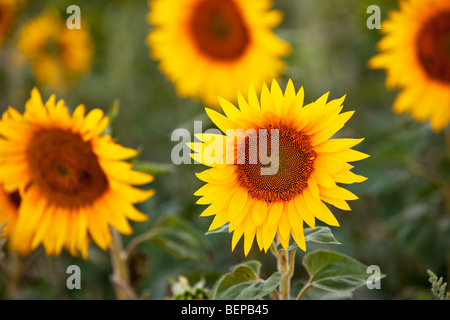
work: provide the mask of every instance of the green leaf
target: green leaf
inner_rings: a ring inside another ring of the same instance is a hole
[[[304,228],[305,243],[311,242],[323,244],[341,244],[334,236],[331,231],[329,227],[318,226],[314,229],[310,228]],[[299,248],[295,241],[291,241],[288,247],[288,251]],[[277,249],[282,251],[282,247],[280,244]]]
[[[178,259],[187,260],[199,260],[206,259],[207,255],[207,247],[204,238],[203,233],[183,219],[182,218],[170,215],[162,218],[157,222],[150,232],[149,240],[167,253]]]
[[[120,106],[120,102],[119,99],[116,98],[113,102],[110,108],[106,114],[107,118],[108,116],[109,121],[108,125],[103,133],[103,135],[113,135],[113,127],[112,129],[113,124],[119,113]]]
[[[306,228],[304,229],[305,241],[308,242],[312,242],[326,244],[336,244],[340,245],[341,244],[334,236],[329,227],[325,227],[319,226],[314,229],[310,228]]]
[[[230,273],[226,274],[219,279],[215,287],[213,294],[213,299],[220,300],[255,300],[263,297],[269,294],[278,287],[282,276],[278,271],[273,274],[265,281],[258,276],[259,271],[261,264],[257,261],[251,261],[239,265]]]
[[[258,277],[260,272],[261,266],[261,262],[260,262],[256,260],[249,260],[251,261],[247,261],[240,264],[240,266],[246,266],[251,268]]]
[[[226,224],[219,228],[211,231],[206,232],[205,235],[208,235],[220,233],[229,233],[229,223],[226,223]]]
[[[352,291],[362,286],[366,285],[368,277],[372,274],[367,272],[367,266],[359,262],[352,258],[342,254],[325,250],[318,250],[306,255],[303,260],[303,264],[310,276],[309,285],[323,290],[332,291]]]
[[[174,171],[176,167],[172,164],[166,163],[159,163],[147,161],[137,160],[133,163],[133,169],[135,170],[144,172],[149,174],[155,176],[166,173],[170,173]]]
[[[120,101],[117,97],[116,99],[114,99],[112,104],[106,115],[109,119],[112,124],[114,121],[117,117],[119,113],[120,109]]]

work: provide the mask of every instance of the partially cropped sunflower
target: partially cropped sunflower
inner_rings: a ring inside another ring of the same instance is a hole
[[[37,81],[42,85],[48,86],[51,88],[64,88],[79,76],[87,72],[91,69],[93,53],[93,43],[86,25],[82,24],[81,29],[69,29],[66,24],[66,20],[62,19],[57,11],[52,10],[48,10],[22,27],[19,34],[19,41],[18,46],[24,58],[29,61]]]
[[[329,139],[347,123],[354,112],[341,113],[344,97],[327,103],[328,93],[313,103],[303,106],[304,92],[302,87],[296,95],[293,83],[289,81],[284,95],[277,82],[273,80],[270,91],[266,85],[262,86],[261,98],[259,102],[254,86],[250,88],[247,102],[240,92],[238,95],[239,109],[224,99],[219,100],[225,116],[211,109],[205,109],[208,115],[221,131],[228,135],[210,133],[196,135],[202,142],[193,142],[190,147],[195,151],[192,155],[195,160],[212,167],[198,174],[198,178],[207,183],[194,194],[202,197],[196,203],[210,206],[200,216],[215,216],[209,229],[213,230],[229,223],[229,232],[233,232],[232,245],[233,251],[240,238],[244,235],[244,253],[248,253],[255,237],[260,249],[267,251],[277,234],[283,247],[287,249],[291,235],[300,248],[306,251],[303,229],[303,222],[315,229],[315,218],[333,226],[339,226],[338,222],[324,202],[344,210],[351,210],[346,200],[356,200],[357,196],[336,184],[341,183],[349,184],[366,180],[366,178],[351,172],[353,166],[348,163],[366,158],[369,155],[350,149],[364,139]],[[276,143],[274,158],[277,165],[275,170],[263,173],[262,168],[269,168],[269,164],[261,158],[261,148],[265,146],[264,138],[268,143],[267,150],[272,150],[272,143]],[[269,136],[277,132],[278,140],[272,140]]]
[[[175,83],[178,94],[183,97],[201,98],[209,106],[218,106],[216,97],[219,95],[231,101],[235,99],[237,90],[246,90],[252,80],[260,87],[264,81],[270,81],[283,71],[285,65],[281,58],[289,54],[291,49],[290,45],[278,38],[272,31],[282,20],[281,11],[270,10],[271,0],[149,0],[150,10],[148,20],[154,27],[147,40],[153,58],[160,61],[160,69]]]
[[[7,236],[14,227],[16,223],[18,215],[18,210],[20,203],[20,196],[18,191],[8,193],[4,190],[2,185],[0,183],[0,228],[5,222],[6,224],[1,235],[2,236]]]
[[[370,67],[386,69],[387,73],[386,83],[389,88],[401,88],[393,107],[396,112],[410,112],[415,119],[421,121],[430,120],[433,130],[440,131],[450,122],[450,0],[402,0],[400,4],[400,10],[391,13],[388,20],[382,23],[381,30],[385,35],[377,45],[381,52],[370,60]]]
[[[111,240],[110,225],[125,235],[133,232],[127,220],[142,221],[148,217],[137,210],[132,204],[144,201],[153,195],[154,191],[137,189],[131,185],[145,185],[153,180],[153,176],[132,170],[132,165],[122,160],[136,156],[137,151],[115,144],[110,135],[101,135],[108,124],[108,119],[100,109],[94,109],[85,116],[85,107],[81,105],[70,115],[62,99],[56,102],[53,94],[44,105],[37,89],[33,89],[23,115],[11,107],[4,113],[0,123],[0,180],[7,194],[19,190],[21,200],[18,218],[10,236],[10,246],[25,255],[42,243],[48,254],[59,254],[64,246],[75,256],[79,249],[83,256],[87,255],[89,234],[100,248],[107,249]]]

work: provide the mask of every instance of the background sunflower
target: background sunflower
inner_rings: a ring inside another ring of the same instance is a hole
[[[63,90],[79,76],[90,71],[92,63],[93,47],[93,43],[90,37],[87,25],[83,23],[81,29],[68,29],[64,18],[55,9],[49,9],[27,23],[20,28],[18,39],[18,49],[19,53],[30,66],[39,84],[50,88]]]
[[[378,48],[382,52],[369,61],[371,67],[386,69],[387,73],[386,85],[391,89],[398,88],[402,89],[393,105],[395,112],[410,112],[415,119],[422,121],[429,120],[434,131],[441,131],[450,121],[450,2],[443,0],[432,0],[420,1],[411,0],[403,2],[400,10],[393,12],[383,24],[381,30],[385,35],[378,44]]]
[[[290,45],[278,37],[272,30],[282,21],[282,13],[271,8],[272,0],[250,0],[246,1],[226,0],[149,0],[150,11],[147,19],[153,28],[147,39],[152,57],[160,62],[160,68],[174,83],[181,97],[199,98],[209,106],[217,106],[217,95],[233,101],[237,90],[245,90],[254,81],[259,88],[263,82],[278,77],[286,66],[281,59],[290,52]]]
[[[427,267],[449,282],[450,272],[448,256],[450,239],[449,208],[450,165],[448,152],[450,139],[447,128],[438,134],[431,132],[428,124],[422,124],[409,117],[397,116],[390,111],[398,92],[385,90],[386,74],[381,70],[370,70],[367,61],[378,53],[376,45],[382,37],[377,30],[368,30],[366,24],[368,6],[375,3],[370,0],[273,0],[273,9],[283,11],[284,18],[276,29],[276,34],[292,46],[291,54],[285,57],[286,69],[278,81],[283,92],[290,77],[297,87],[303,85],[305,89],[305,101],[310,102],[330,90],[329,101],[346,95],[345,110],[356,110],[354,116],[341,131],[341,137],[366,137],[360,149],[372,157],[356,163],[355,171],[367,177],[367,182],[348,186],[360,199],[351,203],[352,214],[336,209],[332,211],[339,222],[345,220],[345,228],[332,228],[336,238],[345,245],[333,246],[334,250],[347,254],[368,265],[378,265],[387,276],[381,283],[381,290],[370,290],[364,287],[355,292],[354,299],[430,299]],[[194,203],[198,198],[192,194],[204,184],[193,175],[205,167],[189,165],[169,166],[170,155],[175,142],[171,141],[171,133],[178,127],[194,132],[193,120],[203,120],[203,130],[215,127],[204,111],[205,105],[199,101],[178,98],[173,84],[160,72],[157,61],[149,59],[149,50],[146,40],[150,27],[147,21],[149,10],[147,0],[79,0],[82,22],[87,23],[96,48],[91,72],[70,87],[70,94],[61,95],[72,112],[80,102],[109,112],[115,97],[120,103],[120,110],[111,127],[120,144],[141,150],[140,158],[163,164],[151,187],[158,191],[151,200],[137,205],[140,211],[153,213],[151,220],[131,225],[135,231],[133,235],[124,237],[125,245],[150,229],[155,229],[154,238],[140,245],[131,260],[135,288],[140,292],[150,292],[149,297],[157,299],[172,295],[167,283],[182,274],[193,284],[203,278],[209,289],[217,278],[238,262],[257,259],[263,262],[261,273],[267,276],[275,267],[272,257],[260,252],[255,245],[245,258],[242,240],[231,253],[229,233],[204,235],[210,224],[208,219],[198,217],[204,209]],[[114,298],[109,279],[109,260],[106,252],[93,245],[87,261],[75,258],[64,252],[58,257],[47,258],[42,249],[23,262],[30,267],[25,270],[21,289],[13,297],[41,299],[53,298],[94,299]],[[67,0],[29,1],[0,50],[0,113],[12,105],[20,109],[25,104],[36,81],[30,70],[14,68],[15,48],[20,28],[49,8],[56,8],[61,17],[68,17],[65,9],[74,2]],[[67,265],[78,264],[83,272],[83,290],[68,290],[65,285]],[[382,20],[387,19],[389,10],[399,10],[398,1],[378,0]],[[3,273],[0,277],[0,298],[11,298]],[[53,91],[39,88],[43,97],[49,97]],[[297,268],[295,277],[306,276],[301,268]],[[315,244],[307,248],[312,251],[323,246]]]

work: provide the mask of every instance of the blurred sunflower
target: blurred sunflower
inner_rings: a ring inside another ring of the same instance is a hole
[[[14,227],[17,219],[18,214],[18,210],[21,200],[18,191],[12,192],[13,193],[8,193],[4,190],[2,185],[0,183],[0,225],[1,227],[5,222],[6,224],[1,235],[2,236],[7,236]]]
[[[64,87],[80,75],[88,72],[91,68],[93,52],[93,44],[86,25],[82,25],[81,29],[68,29],[65,22],[55,10],[48,10],[33,20],[24,25],[20,31],[18,45],[23,57],[31,63],[32,69],[37,81],[41,84],[53,88],[64,89]]]
[[[315,218],[333,226],[339,226],[338,222],[324,202],[344,210],[351,210],[346,200],[354,200],[358,197],[335,183],[343,183],[348,184],[365,181],[365,177],[350,172],[353,167],[348,162],[361,160],[369,155],[350,149],[364,139],[330,139],[350,118],[354,112],[346,112],[341,114],[343,98],[327,102],[328,94],[324,95],[313,103],[303,106],[304,92],[301,88],[296,95],[293,83],[289,81],[284,95],[277,82],[273,80],[270,91],[264,83],[262,90],[260,103],[254,86],[249,88],[248,103],[242,95],[238,94],[239,109],[229,102],[223,99],[219,101],[225,116],[211,109],[205,109],[208,115],[221,131],[228,134],[204,134],[196,135],[202,142],[191,143],[192,156],[197,162],[213,167],[198,174],[198,178],[207,183],[194,194],[201,197],[196,204],[210,205],[200,216],[216,215],[209,229],[213,230],[229,223],[229,232],[233,232],[232,245],[233,251],[240,238],[244,235],[244,253],[248,254],[255,236],[260,249],[267,251],[277,234],[282,246],[287,249],[291,235],[300,248],[306,251],[303,229],[303,221],[315,229]],[[272,128],[278,131],[278,152],[275,151],[279,169],[263,175],[262,168],[267,167],[261,159],[261,154],[258,148],[252,148],[249,141],[261,146],[262,133],[266,132],[265,141],[271,142]],[[234,158],[232,162],[226,160],[233,149]],[[234,136],[241,137],[236,144]],[[239,154],[244,161],[239,162]]]
[[[217,107],[217,96],[221,96],[231,101],[235,98],[237,90],[246,90],[253,80],[258,87],[264,82],[277,77],[284,69],[285,64],[280,58],[289,54],[291,50],[290,45],[276,37],[272,29],[282,21],[281,11],[270,10],[271,0],[248,0],[244,1],[228,0],[149,0],[150,10],[148,22],[156,27],[149,35],[147,40],[153,58],[160,61],[160,68],[175,84],[178,94],[183,97],[200,97],[208,106]]]
[[[18,218],[10,239],[10,247],[25,255],[42,243],[46,249],[46,254],[59,254],[64,246],[75,256],[79,249],[85,258],[87,256],[88,240],[88,232],[100,248],[107,250],[111,237],[109,226],[113,227],[123,234],[130,234],[132,230],[127,219],[142,221],[148,217],[137,210],[132,204],[144,201],[153,195],[154,191],[137,189],[131,186],[147,184],[154,179],[151,175],[131,170],[132,165],[121,160],[136,156],[137,151],[115,144],[110,135],[101,135],[108,124],[108,119],[100,109],[94,109],[85,116],[85,108],[82,104],[76,108],[72,116],[68,112],[62,99],[56,103],[54,94],[44,105],[37,89],[33,89],[23,115],[11,107],[4,113],[0,123],[0,180],[7,194],[19,189],[21,200]]]
[[[414,118],[420,121],[430,120],[433,130],[440,131],[450,122],[450,0],[406,0],[400,2],[400,10],[391,13],[388,20],[383,23],[381,28],[382,32],[386,34],[378,44],[381,53],[371,59],[369,65],[373,68],[379,68],[386,69],[387,73],[386,83],[388,88],[402,88],[392,108],[397,112],[410,112]]]

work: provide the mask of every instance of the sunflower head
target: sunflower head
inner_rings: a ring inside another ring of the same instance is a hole
[[[11,107],[4,113],[0,123],[0,181],[5,189],[0,200],[11,203],[12,196],[16,191],[20,197],[20,206],[15,208],[18,213],[14,227],[11,231],[10,244],[13,249],[25,254],[42,243],[48,254],[59,254],[64,246],[75,256],[77,248],[83,255],[87,255],[89,236],[103,249],[108,248],[111,237],[109,228],[112,227],[125,234],[133,232],[127,220],[144,221],[146,216],[134,208],[133,204],[144,201],[153,195],[154,191],[137,189],[131,185],[142,185],[153,181],[153,176],[132,170],[132,164],[122,161],[136,156],[138,151],[117,145],[109,135],[101,135],[108,124],[108,119],[100,109],[94,109],[85,116],[85,107],[80,104],[70,116],[63,100],[56,102],[54,94],[44,105],[37,89],[33,89],[30,100],[26,103],[24,115]]]
[[[86,25],[82,25],[81,29],[71,29],[67,28],[65,20],[62,19],[57,11],[52,10],[48,10],[22,27],[19,34],[18,46],[22,55],[31,65],[34,74],[38,82],[52,88],[58,88],[62,87],[80,75],[88,72],[91,68],[93,52],[93,44]]]
[[[276,36],[271,30],[282,21],[282,14],[276,10],[270,10],[271,1],[267,0],[149,0],[150,12],[148,16],[149,23],[155,27],[148,36],[148,44],[153,58],[159,61],[161,70],[175,83],[178,94],[183,97],[201,98],[208,106],[214,107],[218,106],[216,97],[221,96],[229,100],[234,100],[236,92],[247,88],[252,80],[260,87],[262,83],[278,76],[284,70],[284,63],[279,59],[290,53],[290,46]]]
[[[225,99],[218,99],[225,115],[210,109],[205,109],[211,119],[224,134],[200,134],[196,136],[203,142],[191,142],[192,156],[196,161],[212,167],[196,175],[201,180],[207,183],[194,194],[202,197],[196,203],[208,206],[200,216],[215,216],[209,229],[213,230],[229,223],[229,231],[233,232],[232,250],[244,235],[244,253],[248,253],[255,237],[260,249],[267,251],[276,235],[286,250],[291,236],[301,249],[306,250],[303,228],[304,223],[315,229],[315,218],[333,226],[339,225],[325,202],[343,210],[351,210],[346,200],[354,200],[358,197],[336,183],[348,184],[365,181],[365,177],[353,173],[350,162],[367,158],[367,154],[350,149],[364,139],[331,139],[352,116],[353,112],[342,112],[344,98],[327,102],[327,93],[311,104],[303,105],[304,92],[302,88],[296,93],[291,80],[283,93],[277,82],[273,81],[270,89],[263,84],[259,100],[254,86],[250,87],[247,101],[240,92],[238,96],[239,109]]]
[[[377,45],[381,53],[371,59],[369,63],[371,67],[385,69],[387,73],[386,85],[390,88],[397,88],[401,89],[393,107],[396,112],[409,112],[417,120],[421,121],[430,120],[433,130],[438,131],[442,130],[450,121],[450,2],[446,0],[402,0],[400,4],[400,11],[391,12],[388,20],[382,23],[381,30],[385,35]]]

